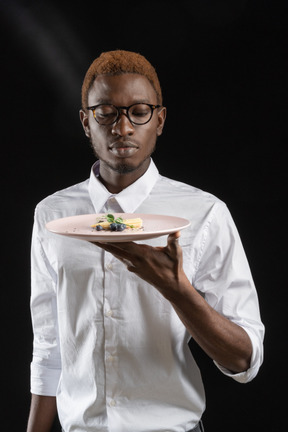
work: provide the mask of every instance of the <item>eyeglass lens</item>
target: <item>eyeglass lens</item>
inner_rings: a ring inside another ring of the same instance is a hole
[[[135,124],[139,125],[147,123],[151,119],[153,112],[153,108],[146,104],[142,103],[131,105],[127,111],[127,115],[130,121]],[[93,110],[95,119],[99,124],[104,125],[110,125],[114,123],[117,119],[119,114],[119,109],[112,105],[99,105]]]

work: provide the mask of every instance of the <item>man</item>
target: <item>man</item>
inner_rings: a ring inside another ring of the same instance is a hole
[[[161,90],[155,70],[145,58],[138,54],[122,51],[114,51],[103,54],[92,63],[85,77],[82,89],[82,108],[80,116],[84,130],[98,159],[92,168],[89,180],[57,193],[43,200],[36,208],[32,247],[32,286],[31,305],[34,334],[34,347],[31,374],[32,402],[27,432],[49,432],[56,413],[56,399],[59,416],[64,432],[150,432],[171,431],[179,432],[203,430],[201,419],[205,406],[204,390],[199,370],[188,347],[191,336],[213,360],[222,372],[240,382],[247,382],[255,377],[262,362],[264,329],[260,319],[257,296],[247,261],[235,226],[225,204],[213,196],[193,187],[161,176],[150,157],[164,126],[166,109],[162,104]],[[189,228],[169,236],[137,243],[94,244],[49,233],[44,227],[47,221],[72,215],[113,212],[180,215],[192,221]]]

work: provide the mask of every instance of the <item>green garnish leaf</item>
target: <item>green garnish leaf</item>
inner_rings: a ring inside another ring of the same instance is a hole
[[[107,214],[106,218],[109,223],[113,223],[115,219],[113,214]]]
[[[114,215],[112,214],[107,214],[106,219],[109,223],[111,223],[122,224],[123,222],[123,218],[121,217],[119,217],[115,219]]]

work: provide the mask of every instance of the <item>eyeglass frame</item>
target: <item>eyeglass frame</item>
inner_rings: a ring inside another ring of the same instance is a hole
[[[100,104],[92,106],[87,106],[86,108],[87,110],[91,110],[93,112],[93,116],[96,122],[102,126],[110,126],[117,122],[118,121],[121,114],[120,110],[126,110],[126,114],[125,112],[124,114],[128,119],[132,125],[136,125],[139,126],[147,124],[152,119],[153,115],[155,109],[160,108],[163,106],[158,104],[156,105],[143,102],[139,102],[137,103],[132,104],[129,106],[120,106],[118,107],[112,104]],[[138,105],[141,104],[149,106],[151,110],[151,114],[150,119],[143,123],[137,123],[132,121],[129,116],[128,112],[131,107],[135,105]],[[115,120],[111,123],[107,124],[102,124],[96,119],[95,110],[100,106],[110,106],[115,107],[118,113]]]

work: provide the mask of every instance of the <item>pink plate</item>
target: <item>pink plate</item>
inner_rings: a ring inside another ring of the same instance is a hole
[[[46,224],[46,227],[50,232],[82,240],[102,242],[124,242],[149,239],[158,237],[170,234],[188,227],[190,224],[189,220],[183,218],[163,215],[141,214],[114,213],[115,218],[120,217],[124,219],[137,218],[141,218],[143,221],[143,230],[129,230],[127,229],[121,232],[107,231],[97,231],[91,227],[102,214],[91,214],[72,216],[54,220]]]

